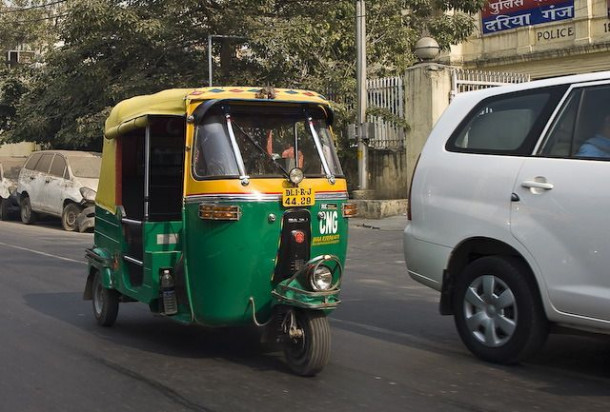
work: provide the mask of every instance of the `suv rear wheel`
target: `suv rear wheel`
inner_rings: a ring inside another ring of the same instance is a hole
[[[544,343],[548,334],[548,324],[539,297],[528,268],[518,259],[509,257],[489,256],[475,260],[467,266],[457,280],[453,298],[455,324],[463,342],[473,354],[486,361],[505,364],[516,363],[537,351]]]

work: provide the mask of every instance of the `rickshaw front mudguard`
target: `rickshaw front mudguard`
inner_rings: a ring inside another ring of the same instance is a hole
[[[109,252],[104,249],[97,248],[86,249],[86,256],[88,263],[88,275],[83,296],[83,300],[92,300],[93,287],[93,282],[96,272],[99,272],[101,277],[101,281],[104,288],[110,289],[114,288],[113,284],[111,268],[112,257]]]
[[[271,292],[277,303],[281,305],[295,307],[304,309],[321,310],[328,313],[337,307],[341,302],[339,298],[342,269],[338,258],[333,255],[321,255],[310,260],[305,264],[303,268],[292,276],[278,283]],[[307,287],[309,277],[320,265],[324,265],[328,262],[332,262],[333,266],[331,287],[327,290],[319,291],[314,291],[311,287]]]

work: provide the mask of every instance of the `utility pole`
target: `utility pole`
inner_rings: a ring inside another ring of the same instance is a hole
[[[359,190],[368,190],[368,140],[366,122],[367,99],[366,78],[366,12],[364,0],[356,0],[356,34],[357,56],[357,116],[356,125],[358,140],[358,150],[357,154],[358,162]]]

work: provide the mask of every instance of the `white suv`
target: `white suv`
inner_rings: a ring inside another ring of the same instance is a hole
[[[409,196],[409,222],[404,233],[404,252],[411,278],[440,291],[440,313],[454,316],[456,327],[465,345],[476,355],[484,360],[501,363],[514,363],[530,355],[542,346],[552,325],[610,334],[610,71],[506,86],[458,95],[439,120],[424,146],[415,171]]]
[[[99,153],[81,151],[49,150],[35,152],[31,154],[19,174],[17,191],[20,204],[21,218],[25,224],[31,224],[36,221],[38,214],[43,214],[60,217],[64,229],[68,231],[84,231],[94,228],[94,204],[99,178],[101,162],[101,157]]]

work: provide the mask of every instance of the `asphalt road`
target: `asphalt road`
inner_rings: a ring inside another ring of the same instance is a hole
[[[268,411],[272,410],[311,411],[329,410],[334,411],[530,411],[534,410],[607,411],[610,407],[610,339],[606,337],[552,336],[538,358],[515,367],[501,367],[477,361],[461,344],[450,318],[438,315],[436,293],[410,280],[406,273],[399,224],[385,225],[355,219],[351,224],[350,245],[342,294],[343,304],[332,314],[333,352],[329,366],[314,379],[292,376],[279,353],[261,351],[249,330],[213,330],[179,325],[165,318],[151,316],[146,306],[135,303],[123,304],[114,328],[97,327],[89,301],[82,300],[85,277],[84,249],[92,243],[92,234],[66,233],[52,220],[30,227],[17,222],[0,222],[0,411]]]

